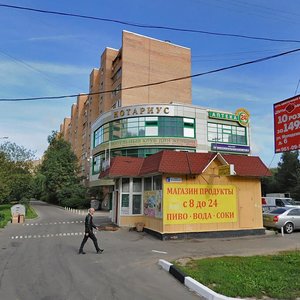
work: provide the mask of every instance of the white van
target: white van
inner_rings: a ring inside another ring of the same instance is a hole
[[[299,206],[292,198],[282,197],[273,197],[267,196],[269,197],[262,197],[262,206],[263,212],[269,212],[269,211],[278,207],[295,207],[300,208],[300,204]]]

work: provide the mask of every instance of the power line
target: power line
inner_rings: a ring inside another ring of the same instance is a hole
[[[56,15],[71,17],[87,19],[98,21],[109,22],[130,26],[142,28],[158,29],[183,32],[198,33],[202,34],[218,36],[239,38],[255,40],[260,40],[274,42],[296,43],[300,43],[300,40],[286,39],[279,39],[263,37],[254,36],[237,34],[229,33],[216,32],[201,30],[183,28],[179,28],[166,26],[151,25],[134,23],[115,19],[106,18],[84,15],[55,11],[45,10],[27,7],[4,4],[0,3],[0,7],[29,11],[40,13]]]
[[[297,95],[298,90],[300,82],[300,79],[299,79],[296,90],[295,91],[295,95]]]
[[[178,81],[197,77],[215,73],[248,65],[265,61],[279,57],[294,53],[300,51],[300,48],[299,48],[284,52],[274,55],[242,63],[225,67],[191,75],[171,79],[152,83],[138,85],[122,88],[119,91],[146,87],[164,84],[166,83]],[[43,100],[51,100],[68,98],[72,98],[80,96],[84,96],[97,95],[113,92],[115,90],[108,90],[106,91],[90,93],[86,93],[66,95],[54,96],[37,97],[19,98],[0,98],[0,102],[24,101]]]

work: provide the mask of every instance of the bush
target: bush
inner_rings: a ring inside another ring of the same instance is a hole
[[[86,193],[86,189],[82,186],[78,184],[79,185],[74,185],[63,187],[58,193],[58,197],[59,203],[63,206],[65,206],[73,208],[85,208],[87,205]]]
[[[29,206],[29,202],[30,200],[28,198],[24,197],[22,197],[21,201],[20,199],[20,204],[21,204],[27,207]]]

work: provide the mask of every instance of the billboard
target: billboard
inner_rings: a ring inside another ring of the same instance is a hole
[[[237,209],[237,195],[235,186],[231,185],[205,185],[193,184],[171,183],[164,183],[164,195],[163,218],[164,224],[184,224],[213,223],[238,222]]]
[[[295,150],[300,149],[300,95],[298,95],[283,101],[274,104],[274,129],[275,149],[275,153],[286,152]]]

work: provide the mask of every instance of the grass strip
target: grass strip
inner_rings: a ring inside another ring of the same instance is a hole
[[[265,297],[280,299],[295,299],[300,296],[300,251],[290,251],[280,253],[275,255],[242,257],[230,256],[215,258],[197,259],[192,259],[184,265],[178,261],[173,263],[189,276],[218,293],[231,297],[252,297],[258,299]]]
[[[0,206],[0,228],[4,228],[7,224],[7,223],[11,221],[11,211],[10,209],[12,205],[10,204],[3,204],[1,205]],[[26,219],[33,219],[37,217],[37,213],[35,211],[32,206],[28,205],[28,207],[26,204]]]

